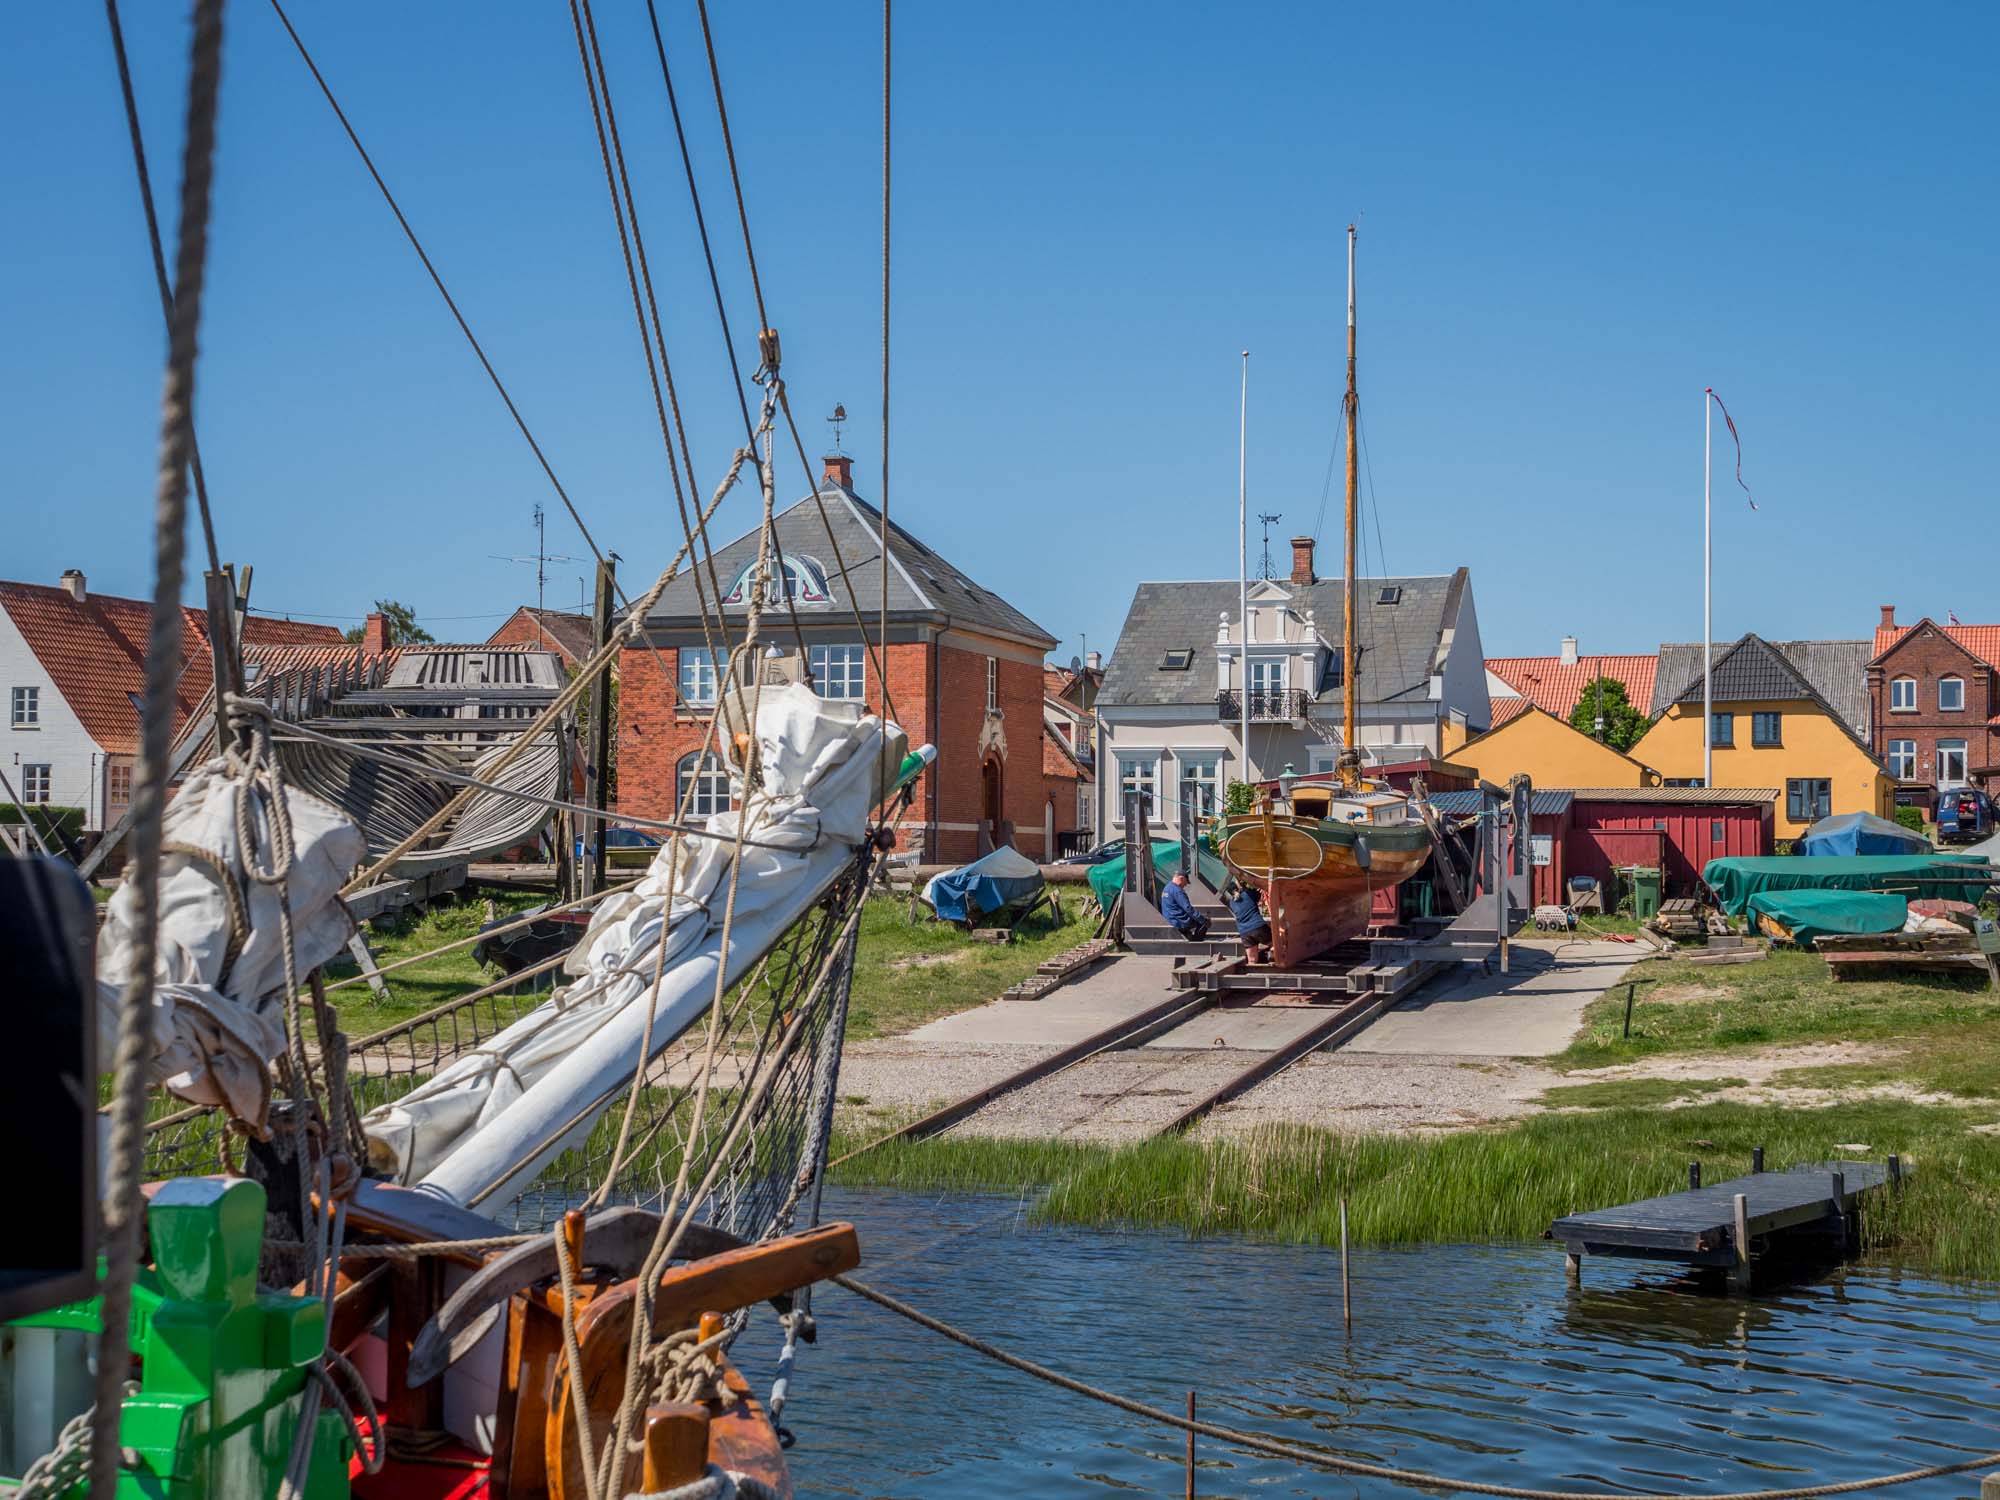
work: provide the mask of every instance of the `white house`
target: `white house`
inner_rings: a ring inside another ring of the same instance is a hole
[[[1229,782],[1277,778],[1288,766],[1301,773],[1332,770],[1342,747],[1342,583],[1314,575],[1312,539],[1295,539],[1292,577],[1257,581],[1249,589],[1247,621],[1241,618],[1236,580],[1140,583],[1097,699],[1098,763],[1103,780],[1097,831],[1101,838],[1122,830],[1124,791],[1147,790],[1161,830],[1187,790],[1205,812],[1217,806]],[[1357,741],[1367,763],[1384,764],[1445,751],[1447,724],[1475,734],[1490,724],[1487,680],[1469,573],[1463,566],[1449,575],[1360,579],[1358,609]],[[1242,713],[1248,691],[1249,745],[1243,744]]]

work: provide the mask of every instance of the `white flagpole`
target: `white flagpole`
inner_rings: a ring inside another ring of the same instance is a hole
[[[1703,670],[1704,730],[1704,786],[1713,786],[1712,617],[1712,528],[1711,505],[1712,431],[1712,388],[1704,388],[1704,597]]]
[[[1242,362],[1239,431],[1239,696],[1242,757],[1241,777],[1248,785],[1252,780],[1250,762],[1250,684],[1248,654],[1249,630],[1247,607],[1247,386],[1249,350],[1241,354]]]

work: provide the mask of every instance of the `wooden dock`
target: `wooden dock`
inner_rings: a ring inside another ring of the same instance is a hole
[[[1843,1247],[1854,1239],[1854,1219],[1866,1195],[1900,1185],[1903,1168],[1893,1155],[1886,1162],[1843,1161],[1802,1165],[1778,1172],[1754,1171],[1749,1175],[1605,1209],[1571,1215],[1555,1221],[1546,1236],[1564,1243],[1569,1274],[1575,1280],[1585,1254],[1636,1257],[1727,1269],[1734,1289],[1747,1290],[1756,1260],[1797,1240],[1815,1236]]]

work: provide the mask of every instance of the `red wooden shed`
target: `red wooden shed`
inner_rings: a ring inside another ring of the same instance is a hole
[[[1666,894],[1671,897],[1691,896],[1700,873],[1710,859],[1727,856],[1760,856],[1772,854],[1776,789],[1659,787],[1573,790],[1568,841],[1568,873],[1607,880],[1613,867],[1633,864],[1654,865],[1664,870]]]
[[[1572,840],[1573,793],[1567,790],[1534,788],[1531,810],[1531,854],[1532,898],[1535,904],[1559,905],[1566,902],[1566,882],[1571,871],[1570,848]],[[1433,807],[1443,814],[1458,816],[1480,813],[1483,799],[1477,791],[1441,793],[1430,798]]]

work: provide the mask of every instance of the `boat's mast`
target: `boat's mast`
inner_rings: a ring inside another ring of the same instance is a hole
[[[1357,666],[1356,655],[1357,615],[1357,435],[1358,395],[1356,377],[1355,262],[1355,225],[1348,225],[1347,386],[1344,401],[1346,429],[1345,558],[1343,624],[1343,748],[1340,759],[1342,780],[1350,786],[1358,782],[1360,767],[1356,719]]]

